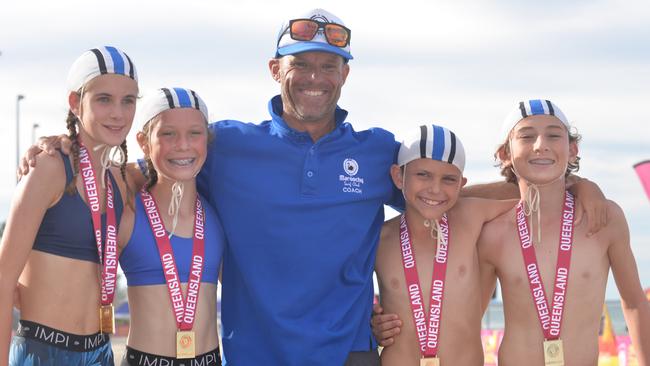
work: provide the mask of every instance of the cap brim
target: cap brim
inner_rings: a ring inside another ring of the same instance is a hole
[[[332,46],[328,44],[320,42],[299,42],[294,44],[288,45],[277,49],[277,55],[283,56],[295,54],[304,52],[317,51],[333,53],[343,57],[344,59],[349,60],[353,59],[352,55],[344,50],[338,47]]]

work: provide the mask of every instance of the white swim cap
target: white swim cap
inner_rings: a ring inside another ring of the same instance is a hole
[[[74,61],[68,74],[67,83],[68,91],[77,92],[88,82],[99,75],[108,74],[119,74],[129,77],[137,82],[137,73],[134,65],[128,55],[122,51],[112,46],[103,46],[86,51]]]
[[[570,129],[570,125],[566,117],[557,105],[548,100],[538,99],[523,101],[518,103],[517,107],[511,111],[504,121],[502,127],[502,135],[508,136],[511,130],[515,127],[518,122],[527,117],[535,115],[547,115],[554,116],[560,120],[565,125],[568,131]]]
[[[206,121],[209,121],[207,106],[197,93],[190,89],[175,87],[177,88],[163,88],[157,89],[145,95],[137,105],[137,111],[134,121],[140,130],[146,123],[159,114],[169,109],[180,108],[191,108],[199,110],[203,115]]]
[[[461,142],[452,131],[440,126],[432,125],[423,125],[415,132],[402,141],[398,155],[398,165],[403,166],[414,160],[422,158],[427,158],[448,163],[454,165],[463,173],[465,165],[465,152]]]

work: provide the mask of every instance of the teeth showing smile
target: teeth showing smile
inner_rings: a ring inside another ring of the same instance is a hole
[[[322,91],[312,90],[304,90],[303,93],[309,96],[315,96],[313,97],[320,96],[321,96],[325,94],[325,92],[321,90]]]
[[[113,131],[121,131],[123,127],[121,126],[105,126],[105,128],[106,128]]]
[[[183,166],[187,166],[192,164],[195,160],[194,158],[188,158],[186,159],[169,159],[169,162],[176,165]]]
[[[420,200],[428,205],[435,206],[441,205],[444,202],[442,201],[432,200],[424,198],[420,198]]]
[[[554,163],[554,160],[550,159],[533,159],[529,161],[530,164],[543,165],[550,165]]]

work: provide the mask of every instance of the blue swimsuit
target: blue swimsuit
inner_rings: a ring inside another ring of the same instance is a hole
[[[121,267],[126,277],[128,286],[140,286],[164,284],[166,283],[157,245],[141,200],[140,193],[138,193],[135,200],[135,218],[133,230],[130,238],[119,259]],[[225,241],[222,228],[213,209],[205,200],[201,198],[205,212],[205,262],[201,282],[217,283],[220,265]],[[188,281],[190,271],[193,246],[193,238],[185,238],[174,235],[170,240],[180,280],[183,284]]]

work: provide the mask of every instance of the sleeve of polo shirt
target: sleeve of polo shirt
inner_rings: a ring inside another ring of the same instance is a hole
[[[392,197],[385,203],[402,214],[405,210],[405,203],[403,195],[401,191],[393,183]],[[399,142],[395,141],[394,148],[394,155],[393,162],[396,163],[399,150],[400,146]],[[390,175],[390,171],[386,173]]]
[[[210,201],[211,196],[210,195],[211,191],[210,178],[212,175],[212,167],[214,159],[214,155],[216,154],[217,132],[217,122],[209,123],[209,133],[210,133],[207,153],[206,160],[201,169],[197,177],[197,188],[199,193]]]

